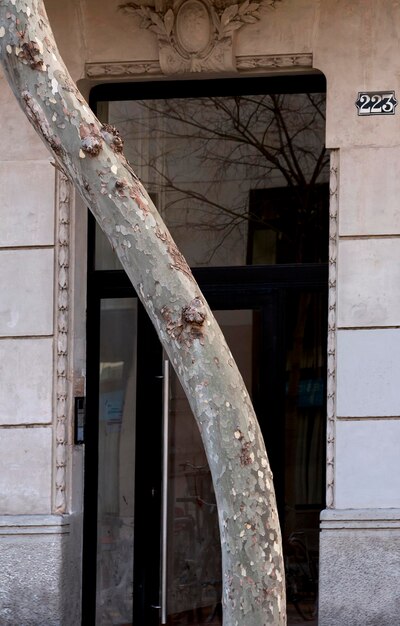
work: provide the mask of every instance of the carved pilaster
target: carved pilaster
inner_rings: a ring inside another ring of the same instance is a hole
[[[328,308],[328,349],[327,386],[327,485],[326,504],[328,508],[334,508],[334,486],[335,438],[336,404],[336,314],[337,292],[337,257],[338,235],[338,197],[339,175],[339,151],[334,149],[331,153],[330,182],[330,209],[329,215],[330,219],[329,232],[329,285]]]
[[[56,364],[55,396],[56,408],[55,441],[55,496],[54,509],[56,513],[64,513],[66,509],[67,459],[68,429],[68,417],[70,404],[68,375],[69,317],[69,256],[70,234],[70,216],[72,192],[72,185],[63,173],[57,172],[57,210],[56,269],[56,321],[55,330]]]

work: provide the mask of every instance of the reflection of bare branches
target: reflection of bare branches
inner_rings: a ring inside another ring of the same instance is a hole
[[[125,116],[120,110],[120,119],[113,119],[114,123],[125,128],[126,139],[131,133],[147,144],[145,149],[139,148],[132,161],[141,161],[144,182],[163,197],[163,210],[169,224],[174,228],[174,218],[182,225],[182,215],[187,219],[184,226],[219,233],[216,249],[233,233],[238,224],[251,224],[256,228],[267,228],[284,238],[288,236],[274,218],[249,205],[249,190],[286,186],[291,190],[298,213],[297,220],[310,224],[315,215],[313,189],[318,182],[327,177],[328,155],[324,145],[325,99],[324,94],[280,94],[276,95],[194,98],[138,101],[134,103],[136,113]]]
[[[253,161],[257,159],[260,167],[260,154],[270,169],[277,169],[290,185],[307,184],[306,176],[308,171],[310,180],[315,178],[312,161],[316,161],[315,151],[323,139],[324,97],[319,94],[305,94],[300,103],[292,96],[290,102],[287,95],[243,96],[232,98],[213,97],[199,100],[187,99],[182,107],[182,100],[142,101],[139,105],[154,116],[148,122],[156,124],[159,117],[179,124],[169,125],[163,136],[162,131],[159,137],[176,141],[185,139],[191,141],[192,147],[197,142],[197,152],[202,151],[203,157],[208,160],[222,159],[227,164],[241,163],[244,156]],[[222,157],[216,142],[232,143],[230,151]]]
[[[244,211],[235,210],[228,207],[199,192],[189,188],[184,188],[179,186],[154,164],[152,164],[153,170],[161,177],[163,181],[162,185],[165,190],[174,191],[182,195],[181,197],[175,198],[167,202],[164,207],[164,210],[181,204],[189,199],[196,201],[202,204],[202,209],[205,213],[204,205],[219,212],[220,217],[224,217],[229,216],[235,224],[235,225],[241,221],[245,220],[249,220],[259,224],[266,225],[267,223],[264,219],[256,214],[249,211],[246,206]],[[212,224],[214,229],[224,228],[233,223],[225,219],[221,224],[216,223]],[[190,225],[195,228],[200,228],[205,227],[209,229],[210,225],[208,221],[204,223],[197,221]],[[277,233],[278,229],[272,227]],[[192,203],[191,208],[195,207]]]

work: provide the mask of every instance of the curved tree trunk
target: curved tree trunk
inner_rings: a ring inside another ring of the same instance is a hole
[[[283,626],[286,622],[284,575],[280,533],[271,473],[260,429],[242,379],[220,330],[195,281],[186,262],[177,248],[146,192],[123,155],[123,142],[116,129],[98,122],[78,91],[60,57],[41,0],[0,0],[0,58],[12,88],[23,110],[62,168],[74,184],[109,239],[147,311],[170,358],[187,395],[202,436],[212,475],[218,507],[222,549],[224,626]]]

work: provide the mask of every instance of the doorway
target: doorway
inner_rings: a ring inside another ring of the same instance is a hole
[[[197,101],[175,107],[173,101],[159,100],[160,86],[147,85],[139,108],[134,100],[135,124],[140,126],[141,174],[194,268],[195,277],[220,323],[252,397],[271,461],[284,542],[290,612],[289,624],[301,623],[316,614],[319,512],[324,505],[326,327],[327,321],[327,189],[323,168],[311,185],[284,184],[282,171],[276,172],[254,160],[253,147],[238,152],[225,140],[222,147],[207,139],[208,153],[202,152],[204,126],[199,137],[188,134],[187,118],[182,124],[181,112],[186,108],[193,120]],[[83,605],[83,623],[101,625],[221,625],[221,583],[219,537],[211,479],[197,427],[173,370],[164,358],[157,337],[135,293],[96,225],[90,222],[88,286],[88,364],[85,490]],[[264,113],[267,99],[250,97],[253,90],[265,93],[265,82],[228,81],[211,100],[216,130],[223,123],[214,111],[228,107],[228,117],[250,106]],[[101,90],[94,95],[99,113],[110,122],[124,124],[129,138],[132,114],[125,85],[113,93],[118,106],[112,107]],[[284,103],[293,120],[300,120],[303,104],[322,90],[320,83],[304,95],[299,100],[293,97],[293,88],[273,85],[274,92],[289,94]],[[320,125],[302,138],[301,152],[324,153],[314,136],[321,133]],[[171,160],[171,143],[185,146],[173,172],[164,165]],[[195,81],[191,95],[212,88],[206,84],[216,81]],[[205,166],[201,172],[187,154],[188,136],[190,149]],[[249,113],[255,127],[262,123],[261,113],[257,119],[253,109]],[[210,162],[225,164],[215,177]],[[245,99],[227,94],[239,88]],[[229,154],[228,174],[225,178],[227,145]],[[209,117],[210,100],[205,105]]]
[[[172,368],[167,369],[158,340],[132,288],[112,271],[93,287],[89,316],[91,331],[88,346],[93,357],[88,389],[87,467],[97,468],[97,489],[90,492],[90,529],[85,545],[93,551],[84,576],[93,589],[86,588],[86,611],[95,612],[94,624],[219,624],[221,583],[218,524],[211,480],[197,426]],[[287,560],[296,575],[296,584],[315,584],[297,573],[299,555],[291,552],[296,540],[307,549],[306,559],[311,559],[315,577],[318,555],[318,516],[324,505],[324,409],[326,313],[327,270],[325,266],[269,268],[215,268],[194,273],[216,315],[250,390],[265,439],[273,471]],[[299,599],[289,595],[297,617],[302,609]],[[165,490],[163,502],[163,470]]]

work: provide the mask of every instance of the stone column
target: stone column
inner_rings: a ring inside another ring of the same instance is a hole
[[[328,508],[321,515],[320,602],[319,626],[338,626],[344,624],[354,626],[392,626],[398,622],[398,592],[400,585],[400,230],[400,180],[398,167],[400,152],[398,147],[365,147],[341,148],[334,156],[336,170],[332,173],[335,180],[331,214],[338,208],[337,220],[332,222],[331,241],[335,264],[331,253],[331,292],[335,293],[330,310],[330,329],[328,387]],[[374,120],[363,120],[371,125]]]

